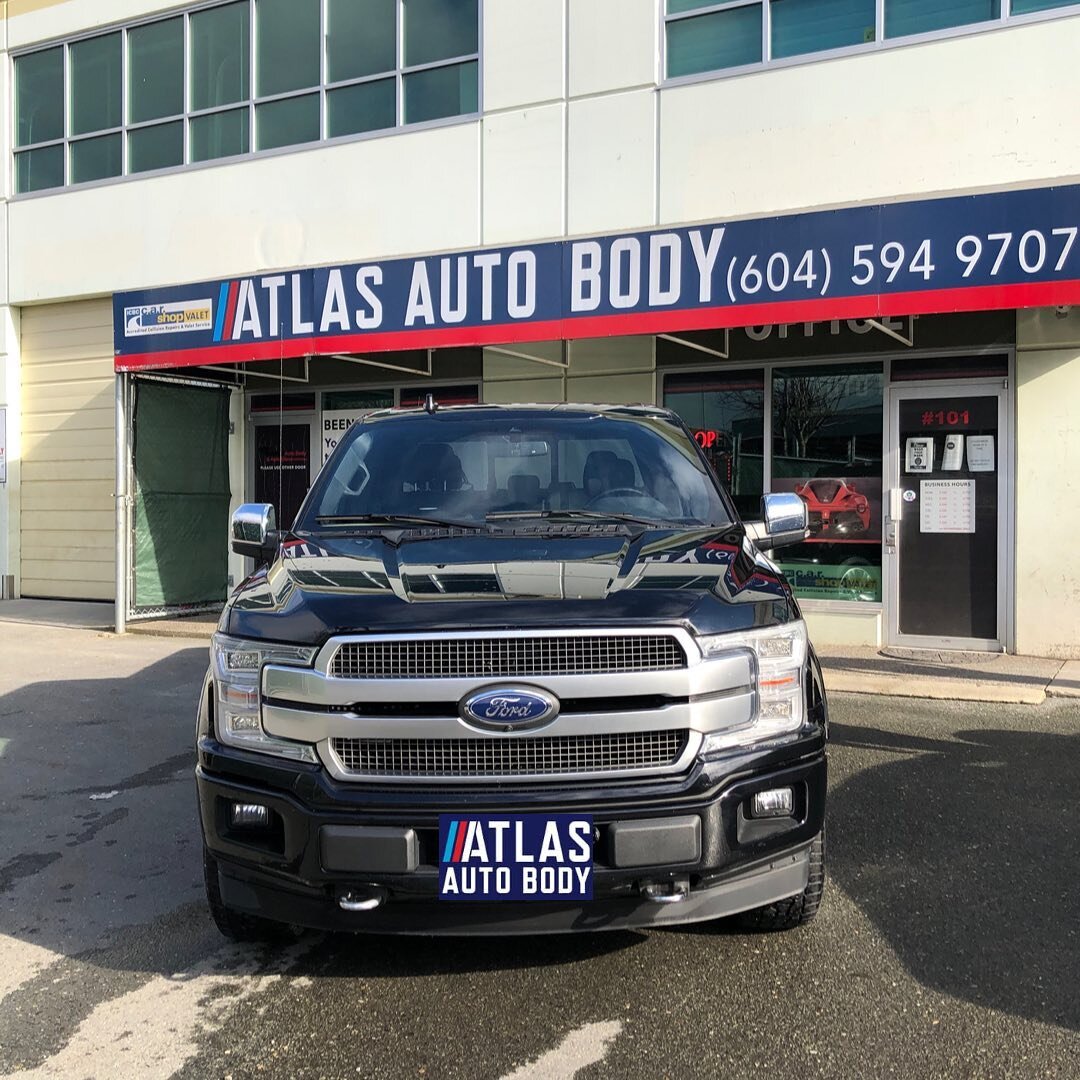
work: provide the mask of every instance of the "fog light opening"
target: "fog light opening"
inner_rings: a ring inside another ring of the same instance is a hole
[[[789,817],[793,815],[794,804],[793,789],[789,787],[764,790],[753,795],[751,803],[751,816],[755,818],[772,818]]]
[[[237,828],[264,828],[268,826],[270,821],[269,809],[266,805],[251,803],[232,803],[230,814],[230,824]]]

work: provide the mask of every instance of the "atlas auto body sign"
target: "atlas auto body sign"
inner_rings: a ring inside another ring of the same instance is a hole
[[[1080,186],[1071,186],[862,207],[384,261],[362,262],[115,295],[114,302],[116,369],[127,370],[248,361],[306,354],[357,353],[798,322],[1080,303]]]

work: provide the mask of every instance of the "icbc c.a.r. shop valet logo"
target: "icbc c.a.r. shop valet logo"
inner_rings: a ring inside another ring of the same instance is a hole
[[[124,307],[124,336],[130,338],[158,334],[209,330],[213,328],[212,301],[208,298],[199,300]]]

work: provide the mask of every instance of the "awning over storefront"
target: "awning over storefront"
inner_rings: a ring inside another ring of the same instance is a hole
[[[679,331],[780,323],[1080,304],[1080,185],[870,206],[393,260],[259,274],[242,278],[118,294],[113,298],[116,371],[241,363],[289,356],[353,354]]]

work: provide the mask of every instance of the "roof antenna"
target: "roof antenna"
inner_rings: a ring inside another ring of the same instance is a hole
[[[425,396],[423,406],[426,413],[433,415],[438,409],[438,405],[432,393],[428,392]]]

